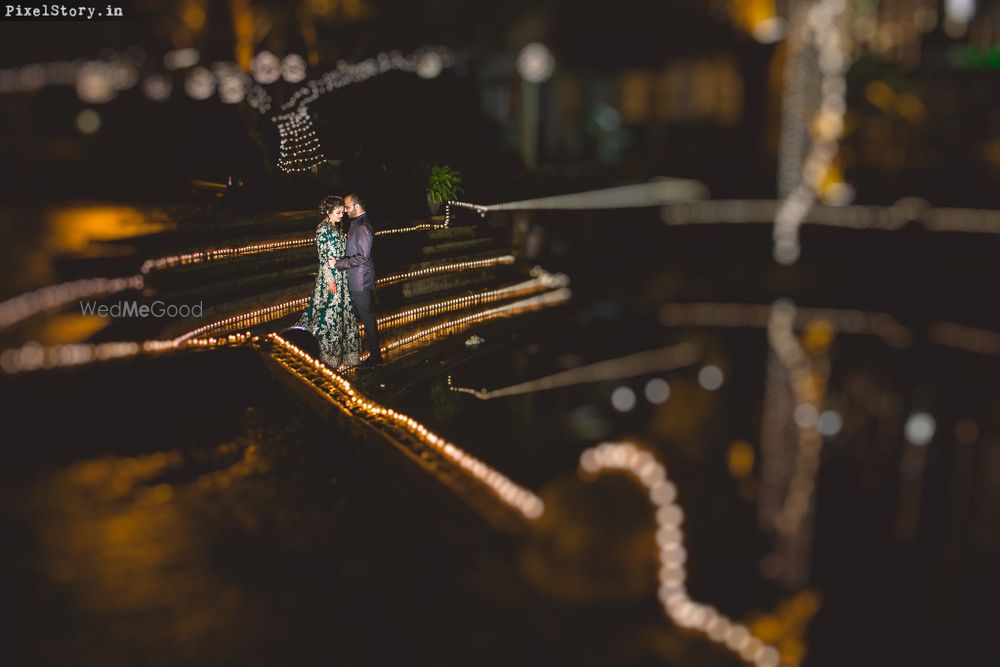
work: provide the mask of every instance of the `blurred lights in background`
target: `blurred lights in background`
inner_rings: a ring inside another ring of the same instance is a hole
[[[731,443],[727,450],[726,457],[728,470],[731,476],[735,479],[747,479],[751,477],[753,470],[755,459],[755,455],[754,450],[750,443],[744,440],[736,440]]]
[[[163,59],[164,65],[168,70],[186,69],[192,67],[200,61],[200,53],[193,47],[186,48],[170,51],[165,54]]]
[[[762,502],[758,507],[762,528],[776,531],[775,551],[765,558],[764,570],[769,576],[781,579],[786,586],[797,587],[807,582],[812,544],[815,483],[820,468],[822,440],[819,428],[819,410],[825,396],[829,366],[826,351],[832,339],[832,322],[826,318],[808,323],[802,342],[795,334],[796,306],[789,300],[779,300],[772,306],[768,328],[769,352],[762,429]]]
[[[262,85],[268,85],[277,81],[281,76],[281,65],[279,60],[275,55],[268,51],[261,51],[254,56],[251,66],[251,71],[255,80]]]
[[[843,426],[843,420],[841,416],[837,411],[831,410],[825,410],[820,415],[818,425],[820,434],[826,437],[832,437],[837,435],[841,430]]]
[[[620,386],[613,391],[611,395],[611,403],[615,410],[622,412],[629,412],[636,406],[636,396],[633,390],[626,386]]]
[[[757,22],[752,29],[752,35],[759,42],[767,44],[778,42],[784,37],[786,28],[786,20],[780,17],[770,17]]]
[[[846,106],[846,72],[850,64],[848,39],[845,27],[847,11],[846,0],[819,0],[793,17],[792,44],[785,77],[788,90],[785,96],[782,119],[781,150],[779,157],[779,190],[783,199],[774,217],[773,240],[773,256],[781,264],[794,264],[800,256],[799,228],[822,191],[822,185],[838,151],[838,140],[843,129]],[[812,88],[811,75],[815,70],[820,76],[819,97],[804,88]],[[808,153],[801,155],[803,139],[809,135]]]
[[[759,42],[766,44],[771,44],[781,40],[784,36],[786,28],[786,18],[777,15],[775,0],[730,0],[728,9],[731,21],[738,27],[752,36]]]
[[[442,57],[436,52],[430,51],[419,56],[416,65],[416,72],[421,78],[428,79],[436,78],[442,72],[444,65]]]
[[[212,96],[215,91],[216,83],[215,78],[209,70],[203,67],[195,67],[189,71],[185,79],[185,91],[192,99],[199,100],[205,100]]]
[[[291,83],[298,83],[305,79],[307,71],[305,59],[301,56],[293,53],[288,55],[282,60],[280,68],[282,78]]]
[[[95,111],[91,109],[85,109],[80,111],[76,118],[76,126],[81,133],[87,135],[96,133],[99,129],[101,124],[101,119],[99,114]]]
[[[305,171],[316,167],[325,160],[309,112],[309,105],[323,95],[342,88],[390,71],[419,72],[423,70],[425,75],[430,75],[437,66],[452,66],[456,60],[449,50],[443,48],[425,47],[406,57],[398,51],[386,52],[352,65],[340,60],[336,68],[296,90],[281,107],[282,112],[272,119],[277,123],[280,140],[278,165],[285,172]],[[428,58],[434,65],[428,66]]]
[[[334,69],[296,90],[282,106],[282,113],[273,118],[279,130],[279,165],[285,172],[304,171],[312,168],[325,161],[308,112],[308,105],[324,94],[390,71],[415,72],[424,79],[436,78],[444,68],[454,65],[456,59],[449,50],[441,47],[423,47],[407,57],[396,51],[386,52],[353,65],[340,61]],[[307,60],[294,52],[280,59],[268,50],[259,51],[250,62],[251,79],[235,62],[222,61],[199,66],[200,54],[193,46],[167,52],[163,58],[164,67],[170,72],[177,71],[183,78],[182,90],[191,98],[200,101],[209,100],[217,91],[219,100],[228,105],[245,101],[261,115],[271,110],[271,96],[262,86],[271,85],[282,79],[290,83],[302,83],[307,77]],[[105,60],[62,62],[32,64],[0,71],[0,94],[33,92],[47,86],[74,85],[80,100],[88,104],[105,104],[116,98],[120,92],[135,87],[140,81],[140,66],[146,58],[144,52],[135,46],[121,53],[109,53]],[[175,87],[173,81],[162,73],[150,72],[142,77],[141,91],[152,101],[163,102],[169,99]],[[545,67],[539,65],[533,72],[540,75]]]
[[[648,381],[644,388],[644,394],[647,400],[653,404],[662,404],[669,398],[670,392],[670,387],[666,380],[659,378],[653,378]]]
[[[916,412],[907,418],[904,428],[904,434],[907,440],[915,445],[922,446],[926,446],[932,440],[936,430],[936,422],[932,415],[925,412]]]
[[[518,73],[524,81],[537,84],[543,83],[551,77],[555,69],[555,60],[549,49],[541,43],[533,42],[523,47],[518,54],[516,63]]]
[[[698,382],[701,387],[709,391],[713,391],[718,389],[722,386],[724,379],[723,371],[717,366],[713,365],[706,365],[699,370],[698,375]]]
[[[118,90],[114,87],[107,64],[95,61],[84,64],[79,70],[76,81],[76,87],[77,93],[81,100],[87,103],[99,104],[108,102],[118,95]]]
[[[961,444],[973,444],[977,439],[979,435],[979,428],[975,421],[969,418],[963,418],[956,423],[955,430],[955,440]]]
[[[159,74],[153,74],[145,78],[142,85],[143,92],[150,100],[158,102],[164,102],[170,97],[173,85],[171,79]]]
[[[957,38],[963,36],[967,31],[970,23],[975,16],[976,12],[976,0],[945,0],[944,4],[945,8],[945,31],[950,37]]]

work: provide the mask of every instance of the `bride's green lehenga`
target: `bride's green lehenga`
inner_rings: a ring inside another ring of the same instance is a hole
[[[342,258],[345,249],[346,235],[324,220],[317,228],[316,237],[319,260],[319,269],[314,288],[306,309],[295,325],[308,328],[318,340],[323,361],[333,368],[359,365],[361,346],[358,325],[348,289],[346,272],[331,267],[328,260]],[[329,283],[336,283],[336,291],[331,293],[328,288]]]

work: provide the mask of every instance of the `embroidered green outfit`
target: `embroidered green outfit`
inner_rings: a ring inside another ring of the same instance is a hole
[[[346,235],[325,221],[317,226],[316,237],[319,260],[319,269],[312,295],[305,310],[295,325],[308,328],[318,340],[323,361],[333,368],[358,365],[361,348],[358,325],[350,297],[346,272],[331,267],[329,262],[331,258],[335,260],[343,256],[346,243]],[[331,293],[328,286],[333,282],[337,288]]]

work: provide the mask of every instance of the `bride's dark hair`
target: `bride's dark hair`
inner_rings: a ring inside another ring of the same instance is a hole
[[[341,196],[327,195],[321,199],[318,208],[323,220],[326,221],[327,217],[335,208],[344,206],[344,201]]]

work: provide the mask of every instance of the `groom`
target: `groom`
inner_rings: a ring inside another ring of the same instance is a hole
[[[370,355],[361,367],[371,367],[382,363],[374,312],[374,296],[375,276],[374,265],[371,258],[374,234],[364,209],[364,204],[357,194],[351,193],[344,198],[344,210],[351,219],[345,251],[346,257],[332,262],[335,268],[347,271],[349,291],[358,320],[365,326],[365,343]]]

